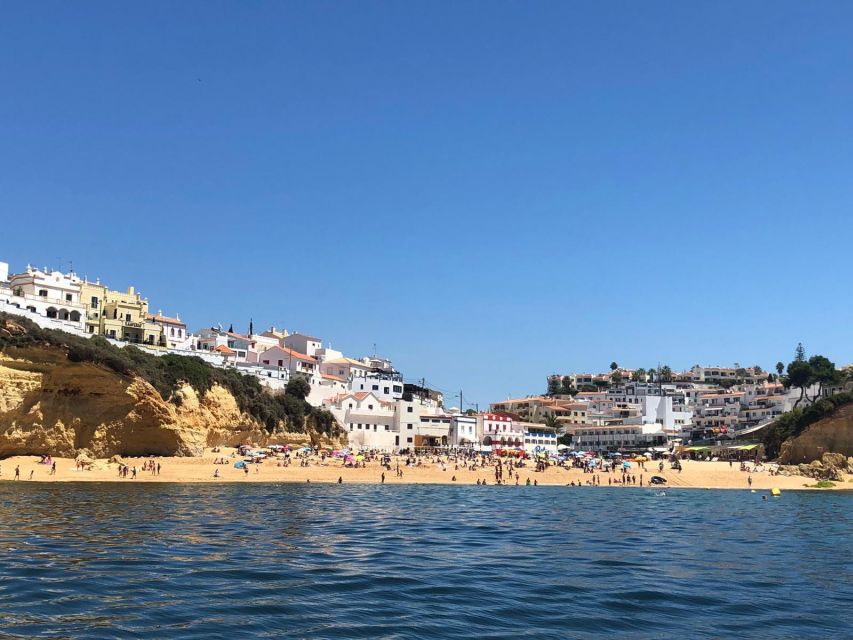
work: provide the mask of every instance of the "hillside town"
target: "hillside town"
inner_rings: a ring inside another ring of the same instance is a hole
[[[198,357],[215,367],[230,368],[254,377],[273,392],[282,391],[293,377],[300,376],[310,384],[308,403],[331,411],[352,448],[391,451],[443,448],[553,454],[562,449],[608,452],[667,452],[677,446],[694,449],[751,447],[750,436],[796,405],[800,393],[781,383],[781,362],[773,373],[756,366],[713,367],[697,365],[680,373],[661,365],[648,370],[621,368],[614,362],[607,373],[572,373],[548,375],[546,394],[491,402],[488,412],[445,406],[444,394],[421,383],[406,382],[391,360],[376,356],[350,357],[318,337],[271,327],[257,332],[249,319],[246,333],[219,325],[193,330],[178,316],[151,311],[148,300],[132,287],[116,291],[97,279],[93,282],[74,273],[29,266],[13,274],[6,263],[0,262],[0,312],[26,317],[44,328],[54,328],[85,337],[100,336],[118,347],[132,345],[155,355],[172,354]],[[825,396],[840,390],[828,385],[819,390]]]

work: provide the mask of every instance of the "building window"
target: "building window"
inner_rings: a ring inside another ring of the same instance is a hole
[[[38,291],[38,295],[41,297],[47,297],[47,290],[41,289]]]
[[[372,390],[374,391],[378,391],[378,385],[372,385]]]
[[[71,302],[72,300],[72,294],[66,294],[65,299],[67,302]]]
[[[408,413],[412,413],[413,411],[413,407],[408,405],[407,410]]]
[[[407,439],[407,443],[412,443],[413,440],[412,437],[408,437]]]
[[[373,405],[371,404],[369,404],[368,407],[369,410],[373,410]]]

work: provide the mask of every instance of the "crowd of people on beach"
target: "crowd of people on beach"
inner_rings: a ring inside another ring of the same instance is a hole
[[[419,470],[429,470],[428,481],[435,481],[437,471],[451,482],[464,481],[480,486],[487,485],[539,486],[541,482],[571,486],[643,487],[667,481],[655,475],[647,481],[647,456],[624,457],[619,454],[596,455],[590,452],[565,452],[560,455],[511,451],[495,453],[468,449],[426,449],[403,451],[392,454],[384,451],[370,450],[357,451],[275,445],[259,448],[254,445],[243,445],[233,449],[212,448],[211,453],[219,454],[209,460],[215,466],[212,476],[216,480],[226,476],[219,467],[232,466],[244,478],[260,475],[262,466],[281,468],[295,466],[301,469],[331,467],[342,470],[336,481],[341,485],[350,472],[376,467],[378,483],[384,484],[391,473],[400,481],[411,478],[409,473],[413,471],[415,481],[425,477]],[[162,463],[152,456],[141,460],[141,464],[134,464],[115,456],[110,462],[116,465],[118,478],[136,480],[142,472],[155,477],[161,474]],[[666,465],[680,475],[686,458],[668,453],[654,459],[658,474],[663,474]],[[748,474],[747,485],[752,487],[752,474],[766,470],[757,460],[738,460],[740,471]],[[80,455],[75,461],[75,470],[80,471],[99,468],[94,461]],[[41,455],[38,464],[48,466],[50,476],[57,473],[56,461],[49,455]],[[582,472],[582,478],[554,475],[552,468]],[[19,480],[23,476],[19,464],[15,469],[14,479]],[[364,483],[365,476],[358,473],[353,479]],[[29,470],[28,478],[34,479],[35,470]],[[773,475],[773,465],[768,465],[769,475]],[[727,460],[731,469],[735,461]]]

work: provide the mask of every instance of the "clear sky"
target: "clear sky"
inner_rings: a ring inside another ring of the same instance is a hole
[[[480,403],[543,391],[550,372],[605,370],[613,359],[625,366],[763,365],[790,360],[797,342],[840,363],[853,362],[853,259],[853,2],[416,2],[4,2],[0,26],[0,258],[18,271],[29,262],[75,270],[117,288],[135,285],[158,311],[181,314],[192,330],[218,323],[245,331],[252,316],[256,329],[271,325],[313,334],[356,357],[377,351],[392,358],[405,375]]]

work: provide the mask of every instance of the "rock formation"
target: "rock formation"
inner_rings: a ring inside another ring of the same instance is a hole
[[[853,403],[838,408],[828,417],[822,419],[809,426],[799,435],[786,441],[782,445],[778,459],[781,464],[791,464],[808,463],[815,460],[822,460],[825,453],[832,452],[840,454],[844,457],[853,456]]]
[[[178,389],[179,402],[166,402],[150,384],[140,378],[124,376],[94,364],[69,362],[63,349],[45,346],[28,346],[23,348],[11,348],[0,354],[0,456],[49,453],[55,456],[74,457],[78,451],[85,449],[93,456],[103,458],[115,455],[163,455],[196,456],[201,454],[204,447],[252,442],[261,445],[271,441],[268,433],[258,421],[240,410],[234,397],[223,387],[215,386],[201,397],[188,385]],[[309,443],[309,435],[280,433],[275,435],[275,442]]]

